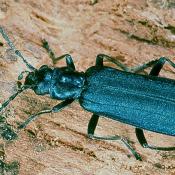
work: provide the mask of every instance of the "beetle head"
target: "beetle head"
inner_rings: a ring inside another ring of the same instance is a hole
[[[31,89],[34,89],[38,84],[39,83],[43,81],[50,81],[51,79],[51,71],[53,70],[46,65],[41,66],[38,70],[36,69],[35,71],[29,72],[26,71],[22,72],[23,73],[19,75],[18,79],[21,78],[23,78],[22,74],[24,73],[28,73],[28,74],[25,79],[24,85],[27,86],[31,87]]]

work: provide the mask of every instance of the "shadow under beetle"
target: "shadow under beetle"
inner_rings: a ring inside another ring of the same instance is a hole
[[[158,77],[159,73],[166,62],[175,68],[175,64],[167,58],[163,57],[159,59],[151,61],[135,68],[129,68],[124,65],[112,57],[102,54],[97,55],[95,66],[89,68],[84,72],[76,72],[72,57],[68,54],[56,58],[53,52],[48,45],[47,41],[43,40],[43,46],[47,51],[54,63],[61,59],[66,59],[67,67],[54,68],[50,68],[46,65],[42,65],[39,69],[34,68],[31,64],[28,63],[19,50],[17,50],[5,32],[1,26],[0,32],[12,50],[14,50],[15,54],[21,58],[30,71],[24,71],[19,75],[18,80],[22,79],[24,73],[27,73],[24,84],[20,86],[19,90],[0,106],[0,111],[6,107],[17,95],[27,89],[31,89],[38,95],[44,95],[48,94],[53,99],[63,100],[63,101],[49,110],[44,110],[32,115],[23,123],[18,128],[20,129],[25,128],[29,123],[40,115],[46,113],[57,112],[70,104],[75,100],[79,100],[80,105],[86,110],[92,112],[93,114],[88,125],[88,136],[93,139],[106,140],[120,140],[125,144],[135,157],[136,159],[141,160],[141,157],[129,143],[125,138],[116,135],[107,137],[102,137],[94,135],[97,123],[100,115],[131,125],[136,127],[136,135],[139,142],[143,147],[152,149],[168,151],[175,150],[175,147],[157,147],[148,144],[144,134],[143,129],[172,136],[175,136],[175,80]],[[109,67],[103,65],[104,59],[115,64],[120,67],[123,71]],[[149,75],[141,75],[136,73],[141,71],[152,66],[153,66]]]

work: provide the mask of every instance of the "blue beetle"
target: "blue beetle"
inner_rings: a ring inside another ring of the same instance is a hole
[[[175,118],[173,117],[175,113],[175,80],[159,77],[158,75],[163,66],[166,62],[175,68],[175,64],[167,58],[163,57],[159,59],[151,61],[135,68],[129,68],[124,65],[115,59],[109,56],[103,54],[99,54],[96,59],[96,64],[88,69],[84,72],[80,72],[76,71],[72,58],[69,54],[62,55],[61,57],[56,58],[53,52],[50,48],[47,41],[43,40],[43,46],[47,51],[54,63],[55,62],[61,59],[66,59],[67,67],[51,68],[46,65],[42,65],[39,69],[34,68],[31,64],[28,63],[19,50],[17,50],[1,26],[0,32],[10,47],[14,50],[15,54],[19,56],[30,70],[21,73],[18,78],[19,80],[23,78],[23,73],[27,74],[23,85],[21,85],[18,91],[2,104],[0,111],[6,107],[17,95],[27,89],[31,89],[38,95],[49,95],[51,99],[63,100],[63,101],[49,110],[44,110],[32,115],[23,123],[19,127],[19,129],[25,128],[29,123],[40,115],[46,113],[57,112],[70,104],[75,100],[78,100],[80,104],[84,109],[93,113],[88,126],[88,136],[93,139],[106,140],[121,140],[129,149],[132,152],[136,159],[141,160],[141,157],[129,143],[126,139],[120,136],[101,137],[94,135],[95,129],[98,122],[99,116],[104,116],[136,127],[136,135],[140,144],[144,147],[147,148],[166,151],[175,150],[175,147],[157,147],[148,144],[143,132],[143,129],[172,136],[175,136]],[[105,59],[119,66],[122,70],[102,65]],[[149,75],[142,75],[137,73],[153,65],[153,67]]]

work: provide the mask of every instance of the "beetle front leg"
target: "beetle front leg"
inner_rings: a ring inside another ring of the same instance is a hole
[[[135,150],[128,142],[128,140],[122,137],[117,135],[105,137],[98,136],[94,135],[95,130],[99,119],[99,116],[95,114],[93,114],[89,122],[88,127],[88,137],[92,139],[103,140],[118,140],[123,142],[124,144],[131,152],[135,157],[136,159],[141,161],[142,159],[141,157]]]
[[[22,129],[26,127],[31,121],[35,120],[38,116],[42,114],[54,112],[58,112],[64,108],[65,107],[72,103],[74,100],[73,99],[67,100],[63,101],[57,105],[52,108],[53,109],[43,110],[37,113],[32,115],[24,122],[18,127],[18,129]]]
[[[44,38],[42,41],[43,46],[42,44],[43,48],[45,48],[49,55],[52,60],[53,64],[56,64],[56,62],[62,59],[66,59],[67,67],[72,70],[74,71],[75,70],[75,66],[72,58],[71,55],[67,54],[65,54],[59,57],[56,57],[54,53],[50,47],[48,43]]]

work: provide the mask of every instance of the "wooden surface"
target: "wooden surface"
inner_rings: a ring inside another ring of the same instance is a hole
[[[91,6],[90,0],[37,0],[0,0],[0,23],[6,30],[18,49],[20,49],[27,59],[33,66],[38,68],[44,64],[52,66],[52,62],[45,51],[41,46],[41,39],[45,38],[54,50],[57,56],[67,53],[71,54],[74,60],[77,70],[84,71],[89,67],[94,65],[97,54],[102,53],[117,57],[124,63],[129,66],[135,66],[144,62],[164,56],[168,57],[174,61],[175,51],[175,5],[173,1],[163,0],[100,0],[95,4]],[[171,175],[175,174],[175,152],[171,152],[155,151],[142,148],[136,139],[133,127],[104,118],[101,118],[96,132],[100,135],[121,135],[131,140],[134,147],[143,157],[142,162],[136,160],[125,147],[119,142],[103,141],[99,141],[88,139],[86,134],[87,128],[91,113],[84,111],[76,101],[67,108],[60,112],[55,114],[49,114],[43,115],[18,134],[19,138],[12,142],[6,142],[1,139],[1,143],[4,144],[5,158],[6,162],[18,161],[20,165],[19,170],[19,175],[117,175],[131,175],[135,174],[148,175]],[[59,102],[48,97],[41,97],[37,96],[31,91],[26,91],[14,100],[1,114],[7,117],[8,123],[12,125],[15,131],[17,126],[16,122],[23,122],[29,115],[41,110],[55,105]],[[0,101],[1,103],[12,94],[16,91],[16,82],[18,74],[26,68],[22,61],[12,53],[0,35],[0,40],[4,45],[0,47]],[[150,142],[160,145],[175,145],[175,138],[148,132],[145,133]],[[175,79],[173,67],[166,66],[160,75]],[[65,61],[61,61],[55,66],[63,66]]]

